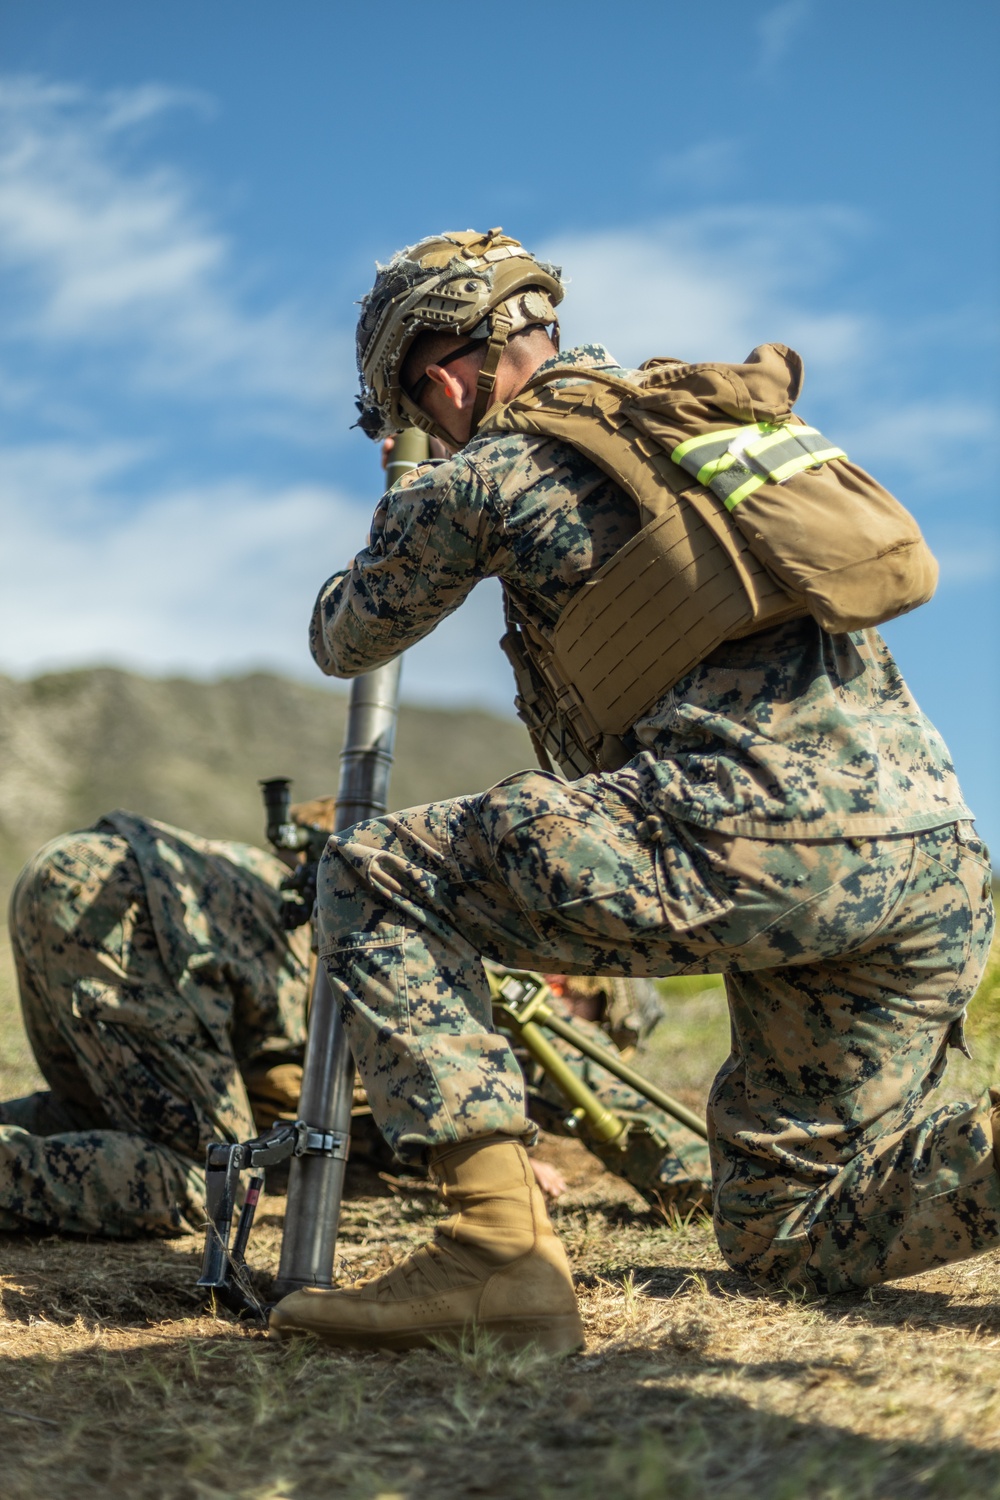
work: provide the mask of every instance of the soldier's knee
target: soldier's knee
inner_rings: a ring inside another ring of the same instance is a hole
[[[812,1269],[808,1265],[812,1251],[807,1236],[784,1237],[762,1216],[761,1220],[751,1225],[746,1222],[734,1223],[723,1218],[716,1209],[714,1220],[715,1233],[721,1254],[730,1268],[768,1290],[790,1290],[819,1291]]]

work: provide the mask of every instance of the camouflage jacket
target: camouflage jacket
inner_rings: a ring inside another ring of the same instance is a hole
[[[624,791],[631,785],[643,806],[658,805],[676,817],[719,832],[774,838],[824,838],[914,831],[969,817],[946,746],[915,702],[881,636],[873,630],[832,637],[806,618],[722,646],[668,692],[633,730],[635,759],[611,775]],[[550,439],[511,434],[475,438],[453,458],[413,470],[385,494],[376,511],[367,548],[322,587],[312,618],[311,649],[326,674],[349,678],[386,661],[419,640],[459,606],[481,577],[497,576],[542,626],[552,626],[577,589],[639,530],[637,511],[627,496],[575,448]],[[587,345],[556,356],[558,366],[603,368],[628,377],[600,345]]]
[[[151,922],[166,975],[222,1051],[232,1050],[240,1063],[265,1053],[297,1053],[305,1042],[305,1011],[310,939],[308,927],[285,933],[281,920],[278,887],[287,870],[276,856],[239,843],[206,839],[118,809],[100,820],[94,828],[123,837],[136,858],[144,887]]]

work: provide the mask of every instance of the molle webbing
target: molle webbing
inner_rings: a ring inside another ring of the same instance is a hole
[[[646,525],[573,598],[555,625],[543,675],[577,696],[599,734],[587,747],[595,766],[608,767],[608,750],[601,751],[600,736],[622,736],[676,682],[725,641],[806,613],[801,604],[775,583],[713,496],[697,490],[660,445],[650,441],[623,417],[618,380],[599,387],[588,370],[571,388],[543,385],[532,392],[531,406],[518,401],[489,413],[483,428],[520,431],[562,439],[579,449],[631,495]]]
[[[681,502],[642,530],[580,590],[561,615],[553,633],[553,654],[557,665],[582,698],[603,734],[622,735],[671,687],[726,640],[761,629],[804,612],[758,568],[748,569],[722,543],[698,510]]]
[[[633,498],[643,529],[577,592],[553,628],[548,672],[572,687],[597,730],[607,736],[622,736],[677,682],[725,641],[810,613],[828,632],[845,632],[874,626],[917,607],[933,595],[938,568],[912,516],[876,480],[848,462],[843,451],[791,413],[802,384],[802,361],[784,345],[763,345],[741,365],[687,365],[675,360],[653,360],[627,379],[600,369],[550,368],[533,378],[511,402],[487,412],[479,433],[510,431],[561,439],[581,451]]]
[[[619,739],[601,733],[577,691],[569,683],[554,661],[550,629],[541,626],[519,599],[515,588],[504,580],[504,606],[507,629],[501,645],[511,665],[516,684],[515,709],[527,728],[540,765],[549,771],[556,765],[567,779],[574,780],[593,771],[615,769],[631,757]]]

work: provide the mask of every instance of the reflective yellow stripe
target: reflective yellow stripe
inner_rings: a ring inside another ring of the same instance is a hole
[[[745,483],[723,500],[727,508],[730,512],[743,500],[760,488],[767,482],[765,477],[761,475],[751,475]]]
[[[832,445],[823,449],[808,452],[790,460],[770,472],[769,479],[776,483],[782,483],[796,473],[832,460],[838,458],[846,458],[846,452]]]
[[[798,472],[847,455],[843,450],[831,444],[816,428],[804,425],[756,423],[697,435],[672,449],[671,458],[723,501],[730,510],[767,482],[781,484]]]
[[[789,440],[790,435],[814,431],[814,429],[798,428],[791,428],[786,425],[773,427],[763,436],[756,441],[747,441],[743,448],[747,454],[755,459],[765,454],[775,447]]]
[[[698,483],[706,486],[710,485],[713,478],[731,468],[738,463],[737,456],[727,450],[716,458],[710,460],[698,471],[696,476]]]
[[[778,430],[768,424],[755,424],[749,427],[745,425],[728,429],[723,429],[697,435],[683,442],[673,449],[671,455],[673,461],[683,466],[683,459],[699,447],[713,446],[722,441],[726,447],[732,439],[748,432],[768,433]]]

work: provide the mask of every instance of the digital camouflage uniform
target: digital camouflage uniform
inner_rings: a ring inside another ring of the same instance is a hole
[[[209,840],[119,811],[87,830],[65,835],[39,851],[18,880],[11,904],[11,931],[27,1034],[49,1090],[0,1105],[0,1230],[39,1229],[118,1236],[177,1232],[204,1223],[204,1149],[212,1139],[247,1139],[272,1119],[274,1099],[268,1085],[301,1056],[307,991],[308,928],[284,932],[277,888],[287,869],[278,858],[246,845]],[[656,1115],[664,1145],[662,1178],[681,1203],[700,1193],[708,1165],[701,1143]],[[633,1094],[573,1055],[576,1064],[611,1108],[633,1108]],[[294,1108],[298,1079],[290,1069],[285,1113]],[[599,1028],[581,1023],[590,1035],[603,1036]]]
[[[296,1055],[303,1042],[309,930],[286,934],[281,926],[277,885],[286,869],[276,857],[244,845],[206,840],[117,811],[87,831],[65,835],[40,851],[23,871],[12,897],[10,925],[26,1030],[49,1090],[0,1106],[0,1229],[62,1230],[115,1237],[178,1231],[203,1224],[205,1147],[212,1139],[245,1139],[255,1132],[245,1073]]]
[[[923,1113],[985,962],[992,928],[988,856],[976,837],[943,742],[917,707],[877,631],[832,637],[807,618],[725,644],[667,693],[633,731],[634,758],[620,770],[567,783],[546,772],[521,772],[486,792],[360,824],[330,842],[320,873],[320,946],[377,1120],[400,1154],[496,1132],[528,1138],[522,1079],[506,1041],[493,1033],[481,955],[511,966],[572,973],[652,975],[724,972],[732,1017],[732,1052],[714,1084],[709,1109],[717,1236],[728,1263],[764,1282],[839,1291],[962,1257],[1000,1241],[1000,1181],[993,1165],[991,1098]],[[368,548],[322,588],[313,619],[312,650],[322,670],[347,677],[377,666],[421,638],[486,576],[499,576],[523,610],[550,627],[576,590],[638,530],[635,506],[576,450],[546,438],[506,436],[473,439],[455,458],[407,474],[378,506]],[[618,369],[599,345],[557,356],[560,364]]]

